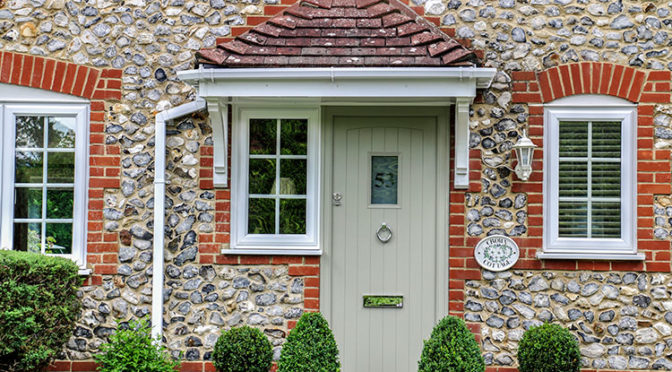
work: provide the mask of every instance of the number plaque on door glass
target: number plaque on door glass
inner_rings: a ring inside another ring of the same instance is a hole
[[[392,205],[397,204],[398,178],[398,156],[387,156],[371,155],[371,205],[379,204]]]
[[[363,298],[363,304],[364,308],[403,308],[403,296],[387,295],[382,295],[378,296],[374,295],[364,295]]]

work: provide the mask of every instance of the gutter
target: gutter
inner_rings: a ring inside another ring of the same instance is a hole
[[[333,82],[340,80],[400,80],[407,79],[412,80],[441,79],[476,80],[476,88],[481,89],[488,88],[497,70],[493,68],[465,67],[411,67],[401,68],[373,67],[369,68],[363,67],[335,67],[313,68],[237,68],[233,69],[219,68],[205,68],[201,65],[198,69],[179,71],[177,74],[180,80],[193,83],[200,81],[233,80],[253,80],[260,81],[279,80],[325,80]]]
[[[196,100],[159,113],[155,116],[155,170],[154,183],[153,260],[152,295],[152,315],[151,319],[152,329],[152,338],[162,338],[163,322],[163,298],[164,276],[164,254],[165,196],[166,132],[166,123],[180,117],[206,109],[206,101],[200,97]]]

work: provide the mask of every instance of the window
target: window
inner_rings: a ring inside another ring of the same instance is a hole
[[[79,103],[0,103],[0,121],[3,139],[0,144],[2,156],[2,197],[0,240],[3,248],[69,257],[81,266],[85,265],[87,181],[87,152],[88,134],[87,125],[88,105]],[[68,96],[67,101],[81,101]]]
[[[233,162],[234,166],[232,189],[232,249],[266,252],[274,249],[283,251],[317,249],[317,189],[318,139],[317,110],[283,110],[240,108],[234,122]]]
[[[544,251],[538,255],[542,258],[631,259],[641,259],[642,255],[637,255],[635,233],[636,129],[636,106],[620,99],[600,96],[575,96],[558,100],[545,107],[544,140]]]

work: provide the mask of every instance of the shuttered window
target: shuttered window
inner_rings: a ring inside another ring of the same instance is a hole
[[[578,238],[621,238],[621,121],[561,121],[559,125],[559,156],[558,177],[559,181],[558,210],[558,227],[559,237]]]
[[[544,199],[544,231],[543,250],[536,255],[541,258],[574,259],[610,259],[639,260],[645,257],[636,250],[636,209],[635,205],[636,165],[636,106],[618,98],[593,95],[564,97],[544,107]]]

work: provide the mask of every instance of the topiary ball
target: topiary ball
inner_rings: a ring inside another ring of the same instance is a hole
[[[268,372],[271,366],[272,360],[272,350],[271,345],[267,338],[260,330],[246,326],[245,326],[222,332],[215,345],[212,357],[215,368],[220,372]]]
[[[576,372],[580,371],[580,364],[581,359],[578,341],[569,331],[559,325],[546,323],[540,326],[531,328],[525,332],[522,339],[519,344],[518,350],[519,372]]]
[[[340,363],[338,357],[338,348],[332,332],[323,316],[319,313],[304,313],[301,317],[296,326],[290,333],[285,344],[283,346],[281,355],[278,365],[278,372],[335,372],[340,370]]]
[[[478,345],[473,335],[467,328],[465,323],[462,319],[452,316],[445,316],[434,328],[429,340],[424,341],[424,345],[419,363],[419,372],[485,372],[485,364]]]

